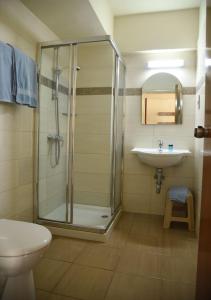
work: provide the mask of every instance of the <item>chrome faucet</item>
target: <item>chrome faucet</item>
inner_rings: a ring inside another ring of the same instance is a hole
[[[158,143],[159,147],[159,151],[162,152],[163,146],[163,141],[162,140],[158,140],[159,144]]]

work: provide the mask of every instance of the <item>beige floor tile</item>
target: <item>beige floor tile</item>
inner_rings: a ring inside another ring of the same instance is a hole
[[[126,242],[128,237],[128,230],[124,230],[119,228],[114,228],[113,232],[112,232],[110,237],[108,241],[107,241],[101,246],[107,246],[116,248],[120,249],[124,247],[125,247]]]
[[[67,272],[58,285],[55,290],[55,292],[65,296],[69,296],[77,298],[84,300],[99,300],[104,299],[107,290],[111,281],[113,274],[111,271],[104,270],[73,264],[69,271]]]
[[[148,239],[154,240],[155,239],[162,239],[162,226],[161,229],[159,224],[158,226],[158,230],[157,228],[155,233],[154,233],[152,228],[155,227],[156,229],[156,226],[154,225],[156,218],[153,216],[142,214],[135,214],[134,216],[134,220],[129,233],[127,241],[127,244],[133,244],[137,245],[141,243],[143,240]]]
[[[149,228],[151,224],[151,219],[152,219],[150,215],[142,214],[134,214],[133,222],[131,228],[131,234],[139,234],[139,236],[144,236],[142,235],[149,236]]]
[[[45,255],[46,258],[61,260],[69,262],[73,262],[77,257],[83,250],[86,244],[86,242],[81,240],[64,238],[55,238],[51,244]]]
[[[197,259],[198,245],[197,239],[186,239],[182,238],[177,235],[178,236],[165,236],[163,244],[164,244],[164,254],[167,255],[186,258],[187,257],[191,257],[196,260]]]
[[[121,215],[120,219],[113,230],[109,239],[104,245],[107,246],[118,248],[122,248],[125,246],[128,235],[131,229],[132,224],[133,222],[134,214],[130,213],[126,213],[124,211]]]
[[[35,283],[36,288],[41,289],[47,291],[51,291],[56,285],[70,266],[71,266],[71,264],[54,260],[43,258],[40,262],[36,267],[34,271]]]
[[[164,250],[163,237],[158,235],[157,237],[153,237],[142,235],[144,236],[142,236],[137,233],[130,233],[127,240],[126,245],[135,245],[136,247],[138,246],[143,250],[141,251],[157,254],[164,254]]]
[[[113,279],[111,284],[107,295],[106,300],[160,300],[160,298],[161,280],[157,279],[148,279],[143,277],[125,274],[116,273]]]
[[[191,283],[193,284],[195,282],[197,265],[196,260],[190,257],[190,258],[186,257],[186,258],[182,257],[168,256],[164,256],[162,257],[161,266],[161,278],[163,279],[177,281],[184,283]]]
[[[121,216],[116,226],[117,229],[120,229],[126,231],[130,231],[131,227],[133,223],[134,218],[134,214],[132,213],[130,213],[122,212]]]
[[[170,300],[168,299],[175,300],[194,300],[195,298],[195,286],[191,284],[186,284],[179,282],[177,282],[163,281],[162,285],[161,294],[161,300]]]
[[[164,232],[165,236],[170,236],[168,237],[173,238],[175,237],[181,239],[186,239],[194,240],[196,239],[196,235],[194,231],[189,231],[187,225],[188,224],[177,222],[172,222],[171,224],[171,228],[169,229],[165,229]]]
[[[161,255],[159,255],[142,251],[142,249],[138,247],[134,248],[135,247],[131,248],[130,246],[124,249],[122,254],[121,255],[117,268],[117,272],[126,273],[137,275],[141,275],[147,277],[153,277],[160,278],[161,266]]]
[[[93,245],[91,246],[87,246],[84,250],[79,256],[76,260],[76,263],[83,265],[84,265],[105,269],[110,270],[114,270],[117,265],[119,258],[119,250],[115,248],[107,247],[100,245]]]
[[[151,217],[149,223],[149,236],[151,237],[155,237],[159,236],[161,237],[165,232],[165,230],[163,228],[163,216],[155,215],[151,215]]]
[[[74,298],[58,295],[43,291],[39,290],[37,290],[36,293],[36,300],[75,300]]]

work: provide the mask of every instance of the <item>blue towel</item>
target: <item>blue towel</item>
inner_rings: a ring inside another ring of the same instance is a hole
[[[173,186],[175,187],[171,187],[168,192],[168,195],[171,200],[174,201],[182,203],[186,203],[187,195],[188,197],[189,189],[187,187],[183,186]]]
[[[15,75],[13,71],[13,49],[8,45],[2,42],[0,42],[0,101],[11,103],[15,103],[15,92],[13,88],[13,83],[15,79],[14,76]]]
[[[16,48],[12,47],[13,49],[13,54],[14,62],[13,60],[14,75],[15,79],[13,82],[13,88],[15,95],[15,99],[16,103],[30,106],[31,107],[37,107],[38,105],[38,94],[37,71],[37,67],[35,61],[31,59],[31,58],[27,56],[20,50]]]

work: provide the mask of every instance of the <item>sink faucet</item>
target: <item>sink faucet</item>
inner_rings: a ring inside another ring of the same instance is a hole
[[[161,152],[163,147],[163,141],[162,140],[158,140],[159,144],[158,143],[159,147],[159,151]]]

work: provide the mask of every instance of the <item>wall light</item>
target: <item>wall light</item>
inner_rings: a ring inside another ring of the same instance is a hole
[[[183,67],[184,65],[184,60],[180,59],[175,59],[173,60],[156,60],[148,61],[148,65],[147,63],[148,68],[176,68]]]

